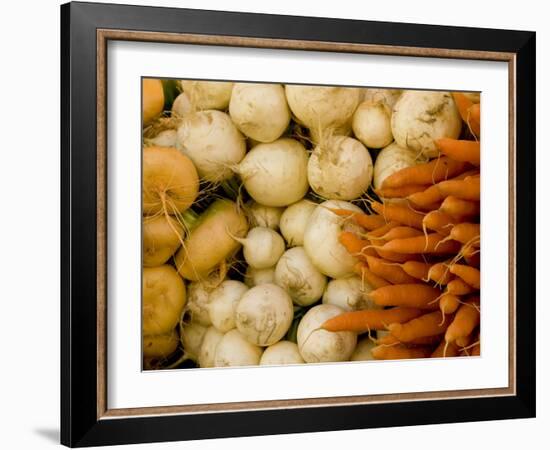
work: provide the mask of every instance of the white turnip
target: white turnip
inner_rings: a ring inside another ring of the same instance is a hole
[[[242,133],[258,142],[271,142],[279,138],[287,128],[291,118],[285,95],[284,88],[279,84],[236,83],[233,89],[229,106],[229,113],[233,121]]]
[[[264,349],[259,365],[280,365],[301,364],[305,363],[299,352],[297,344],[289,341],[280,341]]]
[[[350,130],[351,118],[361,98],[361,90],[356,88],[294,85],[286,85],[285,89],[287,100],[291,110],[298,122],[309,128],[316,142],[320,139],[326,130],[333,134],[345,134]]]
[[[220,331],[224,333],[236,327],[235,318],[235,311],[239,301],[248,288],[244,283],[234,280],[225,280],[215,289],[211,292],[208,306],[209,314],[212,324]]]
[[[237,328],[242,335],[251,343],[260,346],[269,346],[279,341],[287,332],[292,322],[293,316],[293,305],[290,296],[280,287],[274,284],[263,284],[247,290],[238,302],[235,315],[235,320]]]
[[[243,245],[243,254],[246,261],[250,266],[256,269],[265,269],[274,266],[284,252],[285,248],[285,244],[283,238],[276,232],[270,228],[262,227],[255,227],[250,230],[245,238],[234,238]]]
[[[256,145],[247,154],[238,166],[238,172],[248,193],[258,203],[268,206],[286,206],[300,200],[306,193],[309,187],[307,179],[307,166],[308,158],[306,150],[300,142],[289,138],[283,138],[270,143]]]
[[[279,223],[280,230],[288,245],[291,246],[298,246],[303,245],[304,235],[309,218],[315,209],[317,204],[311,201],[303,199],[287,207],[282,214]]]
[[[209,313],[210,291],[204,283],[195,281],[188,284],[187,289],[187,300],[186,309],[190,316],[192,321],[204,326],[210,326],[212,323],[210,319]]]
[[[364,101],[358,107],[354,114],[352,124],[353,131],[356,137],[368,148],[372,148],[377,149],[382,148],[388,145],[393,141],[393,137],[391,127],[391,109],[386,103],[379,101]]]
[[[202,81],[194,80],[181,80],[180,83],[182,89],[188,96],[194,111],[195,110],[204,110],[213,109],[224,110],[228,107],[230,100],[233,87],[233,82]]]
[[[275,276],[275,267],[271,267],[264,269],[256,269],[250,266],[248,266],[245,273],[244,282],[248,287],[252,287],[266,283],[273,283]]]
[[[186,324],[180,328],[180,337],[184,352],[186,358],[196,362],[198,360],[200,349],[206,333],[207,327],[195,322],[191,322]]]
[[[435,144],[435,139],[444,138],[458,139],[462,126],[462,121],[457,108],[449,92],[428,91],[405,91],[394,105],[392,115],[392,131],[395,141],[402,147],[407,147],[426,157],[432,158],[438,156],[438,150]]]
[[[339,238],[342,231],[359,231],[357,227],[333,213],[330,209],[344,209],[361,214],[363,210],[352,204],[344,201],[334,200],[329,200],[317,206],[309,218],[306,230],[304,234],[304,248],[307,254],[314,265],[320,272],[332,278],[342,278],[354,274],[354,267],[358,260],[348,252],[346,248],[340,243]]]
[[[357,275],[349,277],[331,280],[326,287],[322,300],[323,304],[332,304],[340,307],[346,311],[351,311],[375,307],[373,303],[366,298],[366,294],[372,291],[372,287],[363,281]]]
[[[281,257],[276,265],[275,274],[275,283],[285,289],[290,295],[294,303],[301,306],[308,306],[314,303],[321,298],[327,282],[326,278],[313,264],[307,255],[303,247],[299,246],[287,250]]]
[[[181,121],[177,131],[177,148],[192,160],[200,177],[211,182],[220,182],[228,179],[233,176],[233,168],[242,160],[246,152],[246,146],[245,139],[235,126],[227,114],[216,110],[207,110],[186,115]]]
[[[217,347],[224,335],[225,334],[217,330],[213,325],[207,329],[203,338],[202,343],[199,350],[198,359],[198,363],[201,368],[215,367],[215,356]]]
[[[321,140],[320,144],[316,146],[309,159],[308,166],[308,181],[313,190],[324,199],[345,200],[352,200],[361,196],[368,188],[372,180],[373,166],[371,156],[363,144],[357,140],[346,136],[333,136]]]
[[[278,230],[281,216],[285,208],[279,207],[266,206],[253,201],[246,203],[245,209],[251,226],[254,227],[258,226],[270,228],[274,230]]]
[[[321,325],[327,320],[344,312],[339,306],[323,304],[311,308],[303,317],[298,327],[297,337],[300,354],[307,363],[348,361],[356,346],[357,338],[355,333],[348,331],[332,332],[321,329]]]
[[[238,330],[234,329],[226,333],[217,345],[214,363],[214,367],[241,366],[254,366],[259,364],[262,353],[262,348],[253,344],[248,341],[240,334]]]
[[[404,168],[413,166],[424,161],[416,151],[405,147],[402,147],[394,141],[393,143],[381,150],[376,159],[374,166],[374,171],[373,184],[375,189],[379,189],[386,178],[396,172]]]

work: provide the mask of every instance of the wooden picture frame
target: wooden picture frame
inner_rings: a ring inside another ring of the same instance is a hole
[[[61,6],[61,86],[62,143],[61,166],[61,274],[61,442],[70,447],[351,429],[422,424],[534,417],[535,413],[535,78],[535,33],[531,32],[333,19],[86,3],[72,3]],[[120,410],[109,409],[106,399],[106,275],[107,271],[106,186],[107,119],[106,114],[106,43],[110,40],[136,41],[335,52],[507,61],[509,69],[509,172],[511,189],[509,193],[510,306],[509,386],[504,388],[455,392],[436,392],[255,402]]]

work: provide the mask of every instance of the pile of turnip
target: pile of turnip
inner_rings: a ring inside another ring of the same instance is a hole
[[[432,236],[413,219],[435,209],[438,200],[449,208],[470,208],[469,221],[479,224],[479,208],[459,196],[455,203],[433,193],[434,203],[419,206],[409,215],[392,215],[393,208],[403,208],[408,195],[420,193],[477,165],[465,158],[460,169],[440,158],[442,140],[479,138],[474,123],[463,118],[464,107],[450,92],[260,83],[144,79],[142,87],[143,122],[142,175],[142,315],[143,365],[144,369],[207,368],[232,366],[287,365],[380,359],[380,353],[398,355],[401,343],[383,323],[370,328],[341,325],[356,313],[383,314],[403,325],[421,315],[417,304],[402,312],[390,311],[376,293],[379,287],[411,280],[396,270],[408,262],[421,264],[418,258],[403,258],[400,252],[381,248],[397,236],[426,238],[426,249]],[[393,187],[391,182],[404,171],[432,164],[436,177]],[[475,251],[448,261],[450,271],[467,256],[475,260]],[[452,235],[441,240],[441,251],[453,247]],[[381,353],[381,342],[394,350]],[[473,346],[475,339],[460,341]],[[412,358],[422,353],[404,352]],[[463,303],[475,303],[468,297]]]

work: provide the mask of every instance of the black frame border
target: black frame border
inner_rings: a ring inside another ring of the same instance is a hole
[[[536,408],[535,389],[535,285],[535,63],[536,36],[534,32],[319,18],[76,2],[61,6],[61,334],[61,444],[73,447],[291,433],[534,417]],[[516,395],[503,397],[474,398],[250,411],[104,419],[97,419],[97,224],[97,215],[96,62],[97,50],[96,33],[97,29],[112,29],[316,41],[515,53],[516,150],[516,203]]]

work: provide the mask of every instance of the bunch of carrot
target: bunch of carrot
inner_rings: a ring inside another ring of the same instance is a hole
[[[429,162],[400,170],[385,179],[377,193],[385,202],[370,201],[372,214],[351,214],[343,210],[333,211],[342,216],[347,216],[363,229],[363,233],[343,232],[339,238],[349,252],[360,259],[355,269],[373,289],[367,296],[380,308],[344,313],[325,322],[321,327],[329,331],[354,331],[360,333],[381,331],[372,352],[374,359],[399,359],[480,355],[480,269],[480,142],[479,104],[472,104],[464,95],[457,93],[452,96],[467,127],[470,140],[441,139],[436,142],[441,154]]]

